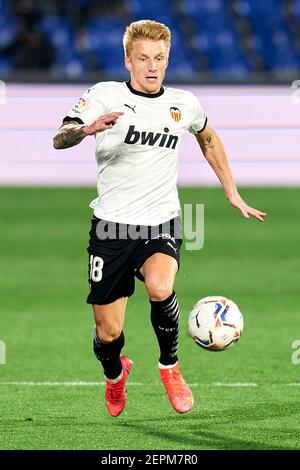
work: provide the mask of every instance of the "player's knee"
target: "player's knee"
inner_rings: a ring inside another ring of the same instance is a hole
[[[122,328],[121,328],[117,325],[108,325],[110,326],[101,327],[97,327],[97,334],[99,338],[102,343],[110,343],[118,339],[120,336],[122,332]]]
[[[165,279],[153,278],[155,279],[149,279],[145,281],[146,289],[147,289],[150,300],[157,301],[162,301],[166,299],[172,294],[173,290],[173,280]]]

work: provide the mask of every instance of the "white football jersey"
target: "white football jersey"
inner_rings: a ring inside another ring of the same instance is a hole
[[[163,86],[157,94],[147,94],[134,90],[128,82],[100,82],[86,91],[68,114],[64,121],[76,118],[77,121],[88,125],[104,114],[112,112],[123,112],[112,129],[96,134],[96,158],[98,166],[98,179],[97,184],[98,198],[90,203],[96,217],[109,221],[137,225],[157,225],[178,216],[180,209],[177,188],[178,160],[178,149],[182,135],[187,130],[194,134],[205,128],[207,119],[198,100],[191,92]]]

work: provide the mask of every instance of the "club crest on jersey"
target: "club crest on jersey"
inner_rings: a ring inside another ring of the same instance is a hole
[[[87,100],[85,98],[81,97],[77,103],[74,106],[72,110],[73,111],[78,114],[80,114],[87,106]]]
[[[181,110],[180,112],[179,108],[175,107],[171,107],[170,110],[171,117],[172,117],[175,122],[179,122],[181,119]]]

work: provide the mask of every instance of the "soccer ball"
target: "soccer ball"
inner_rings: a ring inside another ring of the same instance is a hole
[[[232,347],[239,339],[242,333],[244,324],[243,321],[243,316],[238,307],[233,301],[221,296],[210,296],[202,299],[197,302],[190,313],[188,320],[188,326],[190,334],[197,345],[209,351],[221,351]]]

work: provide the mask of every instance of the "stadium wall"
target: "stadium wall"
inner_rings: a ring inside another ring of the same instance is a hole
[[[293,89],[287,86],[179,86],[194,92],[201,102],[212,126],[217,130],[225,145],[235,179],[238,185],[251,186],[298,186],[300,182],[300,122],[299,118],[300,100]],[[94,158],[94,143],[92,138],[85,139],[79,146],[64,150],[53,150],[52,139],[64,116],[88,85],[67,85],[7,84],[6,89],[6,99],[0,103],[0,131],[1,135],[0,172],[0,186],[18,185],[81,186],[96,184],[96,166]],[[195,185],[214,186],[219,184],[215,175],[203,157],[194,137],[187,133],[183,138],[180,151],[179,185]]]

